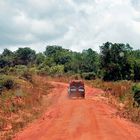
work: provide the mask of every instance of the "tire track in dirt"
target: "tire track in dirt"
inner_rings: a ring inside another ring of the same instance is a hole
[[[140,140],[140,127],[130,122],[113,115],[116,111],[116,109],[111,107],[102,101],[97,95],[103,93],[103,91],[99,89],[94,88],[86,87],[86,98],[85,100],[81,99],[68,99],[67,96],[67,84],[56,82],[51,82],[55,87],[50,96],[52,96],[52,104],[49,109],[48,109],[40,119],[31,124],[21,132],[17,134],[14,140],[122,140],[126,139],[133,140]]]

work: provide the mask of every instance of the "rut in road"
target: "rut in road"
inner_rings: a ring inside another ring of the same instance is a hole
[[[52,82],[52,83],[55,87],[51,94],[52,98],[52,104],[51,106],[40,119],[33,123],[29,126],[22,132],[16,135],[15,140],[127,140],[125,139],[132,140],[140,140],[140,127],[130,122],[115,116],[116,109],[111,107],[107,104],[102,101],[99,95],[104,91],[102,91],[94,88],[86,87],[86,99],[68,99],[67,96],[67,84],[56,82]]]

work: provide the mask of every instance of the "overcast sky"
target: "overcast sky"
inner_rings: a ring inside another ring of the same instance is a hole
[[[84,49],[91,48],[97,51],[99,50],[99,46],[108,41],[112,42],[123,43],[128,43],[135,49],[140,49],[140,0],[0,0],[0,51],[1,53],[5,47],[11,50],[15,50],[20,47],[30,47],[38,51],[44,51],[47,44],[48,45],[60,45],[66,48],[71,49],[75,51],[80,51]]]

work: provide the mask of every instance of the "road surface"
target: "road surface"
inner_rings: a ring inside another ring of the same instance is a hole
[[[140,140],[140,127],[134,124],[115,115],[116,109],[112,107],[108,104],[104,102],[100,95],[104,92],[103,91],[95,88],[86,87],[86,99],[67,99],[67,84],[56,82],[51,82],[55,87],[50,95],[52,96],[51,105],[46,111],[42,117],[31,124],[22,131],[15,136],[14,140]]]

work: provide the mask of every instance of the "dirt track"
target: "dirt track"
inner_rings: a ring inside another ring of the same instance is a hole
[[[113,108],[108,105],[101,100],[103,99],[99,96],[102,92],[103,91],[97,89],[86,87],[86,98],[85,100],[81,99],[68,99],[67,96],[67,85],[63,83],[58,83],[52,82],[52,83],[55,87],[50,96],[52,96],[52,104],[50,107],[43,116],[38,120],[28,126],[24,131],[19,133],[16,137],[15,140],[140,140],[140,127],[130,122],[120,118],[115,115],[116,109]]]

